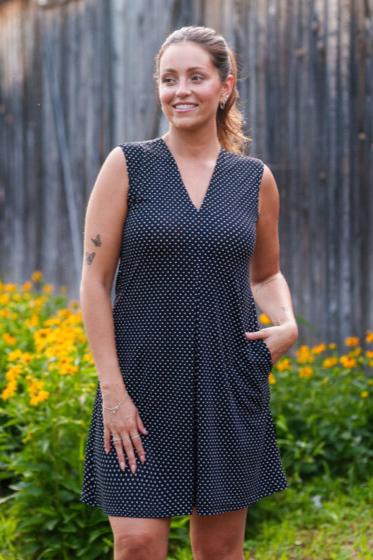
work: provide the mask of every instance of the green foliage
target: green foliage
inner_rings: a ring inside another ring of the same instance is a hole
[[[369,389],[370,380],[361,364],[352,370],[344,368],[340,364],[330,369],[324,369],[316,364],[312,376],[307,378],[300,377],[297,372],[300,367],[293,361],[291,370],[276,373],[276,384],[271,386],[273,415],[275,420],[278,442],[281,449],[284,467],[288,476],[297,481],[307,481],[316,476],[324,475],[349,479],[351,484],[368,480],[372,475],[373,438],[371,429],[373,418],[372,400],[360,395]]]
[[[63,295],[54,295],[47,289],[30,291],[30,286],[22,291],[0,283],[0,540],[0,558],[7,560],[65,559],[80,558],[87,560],[112,558],[113,540],[107,517],[99,508],[91,508],[79,501],[82,482],[84,451],[97,383],[97,374],[89,351],[79,310],[74,302],[67,302]],[[312,531],[316,513],[306,489],[320,484],[319,494],[332,487],[336,479],[343,480],[346,489],[366,485],[371,477],[372,451],[372,406],[369,398],[372,382],[368,372],[372,364],[372,351],[362,352],[357,342],[347,356],[338,356],[335,350],[301,348],[296,357],[284,356],[275,366],[270,377],[271,399],[279,446],[290,485],[286,491],[267,498],[251,508],[248,537],[256,547],[258,558],[265,558],[265,539],[276,542],[274,524],[281,525],[284,541],[290,542],[300,530]],[[172,519],[169,548],[171,560],[191,559],[187,517]],[[287,548],[278,539],[278,550],[267,558],[299,558],[297,544]],[[322,510],[324,523],[340,520],[338,510],[333,513],[337,498],[331,493],[331,505]],[[359,548],[363,555],[367,545],[360,534]],[[315,556],[321,558],[322,544],[318,543],[319,549]],[[366,342],[372,344],[372,333],[368,333]],[[267,515],[272,521],[267,524],[262,523]],[[299,539],[307,541],[311,532]],[[348,506],[339,498],[342,507]]]

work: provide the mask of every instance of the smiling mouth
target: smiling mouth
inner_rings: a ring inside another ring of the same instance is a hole
[[[193,110],[197,108],[199,106],[196,104],[187,104],[189,103],[184,104],[180,103],[180,104],[173,105],[174,110],[177,112],[188,112]]]

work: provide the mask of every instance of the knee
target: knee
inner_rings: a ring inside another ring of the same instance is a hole
[[[159,542],[152,533],[145,532],[138,532],[131,534],[117,534],[114,538],[114,560],[149,560],[149,558],[156,560],[165,560],[167,554],[167,550],[161,550]]]
[[[243,556],[242,548],[236,544],[238,543],[231,540],[223,539],[218,539],[213,542],[210,542],[199,539],[192,544],[193,558],[195,560],[241,560]]]

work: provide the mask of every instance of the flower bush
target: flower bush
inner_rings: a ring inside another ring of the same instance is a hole
[[[37,271],[22,285],[0,283],[0,457],[2,467],[0,477],[1,505],[16,522],[16,541],[13,545],[21,558],[112,558],[112,533],[106,518],[98,508],[89,508],[79,502],[86,437],[98,380],[97,374],[84,330],[78,301],[68,301],[64,287],[57,293],[52,285],[43,282],[42,272]],[[313,347],[303,345],[276,362],[269,377],[272,409],[285,470],[291,484],[296,485],[313,478],[338,477],[352,483],[368,480],[371,475],[372,453],[372,411],[371,400],[373,353],[373,331],[368,331],[362,339],[352,336],[347,338],[343,350],[338,352],[335,343],[319,344]],[[270,322],[264,314],[258,316],[264,326]],[[179,518],[175,523],[185,522]]]
[[[372,401],[373,331],[367,331],[363,340],[355,336],[347,337],[342,352],[338,352],[335,343],[321,343],[311,347],[303,344],[294,352],[294,356],[283,356],[275,365],[269,377],[272,407],[275,420],[278,442],[281,449],[285,470],[290,476],[293,482],[305,481],[311,477],[323,475],[346,478],[352,484],[358,481],[367,480],[372,476],[372,433],[371,428],[373,417]],[[265,326],[269,323],[269,319],[263,314],[258,317]]]

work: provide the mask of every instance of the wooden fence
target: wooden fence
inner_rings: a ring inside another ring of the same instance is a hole
[[[373,0],[140,0],[32,1],[12,0],[0,2],[0,278],[10,282],[23,282],[36,269],[41,269],[50,283],[67,285],[71,297],[77,297],[81,271],[84,214],[87,200],[100,167],[108,152],[119,142],[157,137],[167,129],[156,97],[153,77],[155,53],[169,32],[185,24],[208,25],[223,33],[238,55],[240,75],[238,85],[247,128],[245,132],[254,138],[249,154],[262,158],[274,172],[281,196],[281,268],[289,284],[297,316],[309,323],[301,327],[301,339],[309,343],[324,340],[342,342],[346,335],[362,335],[373,323],[373,107]]]

